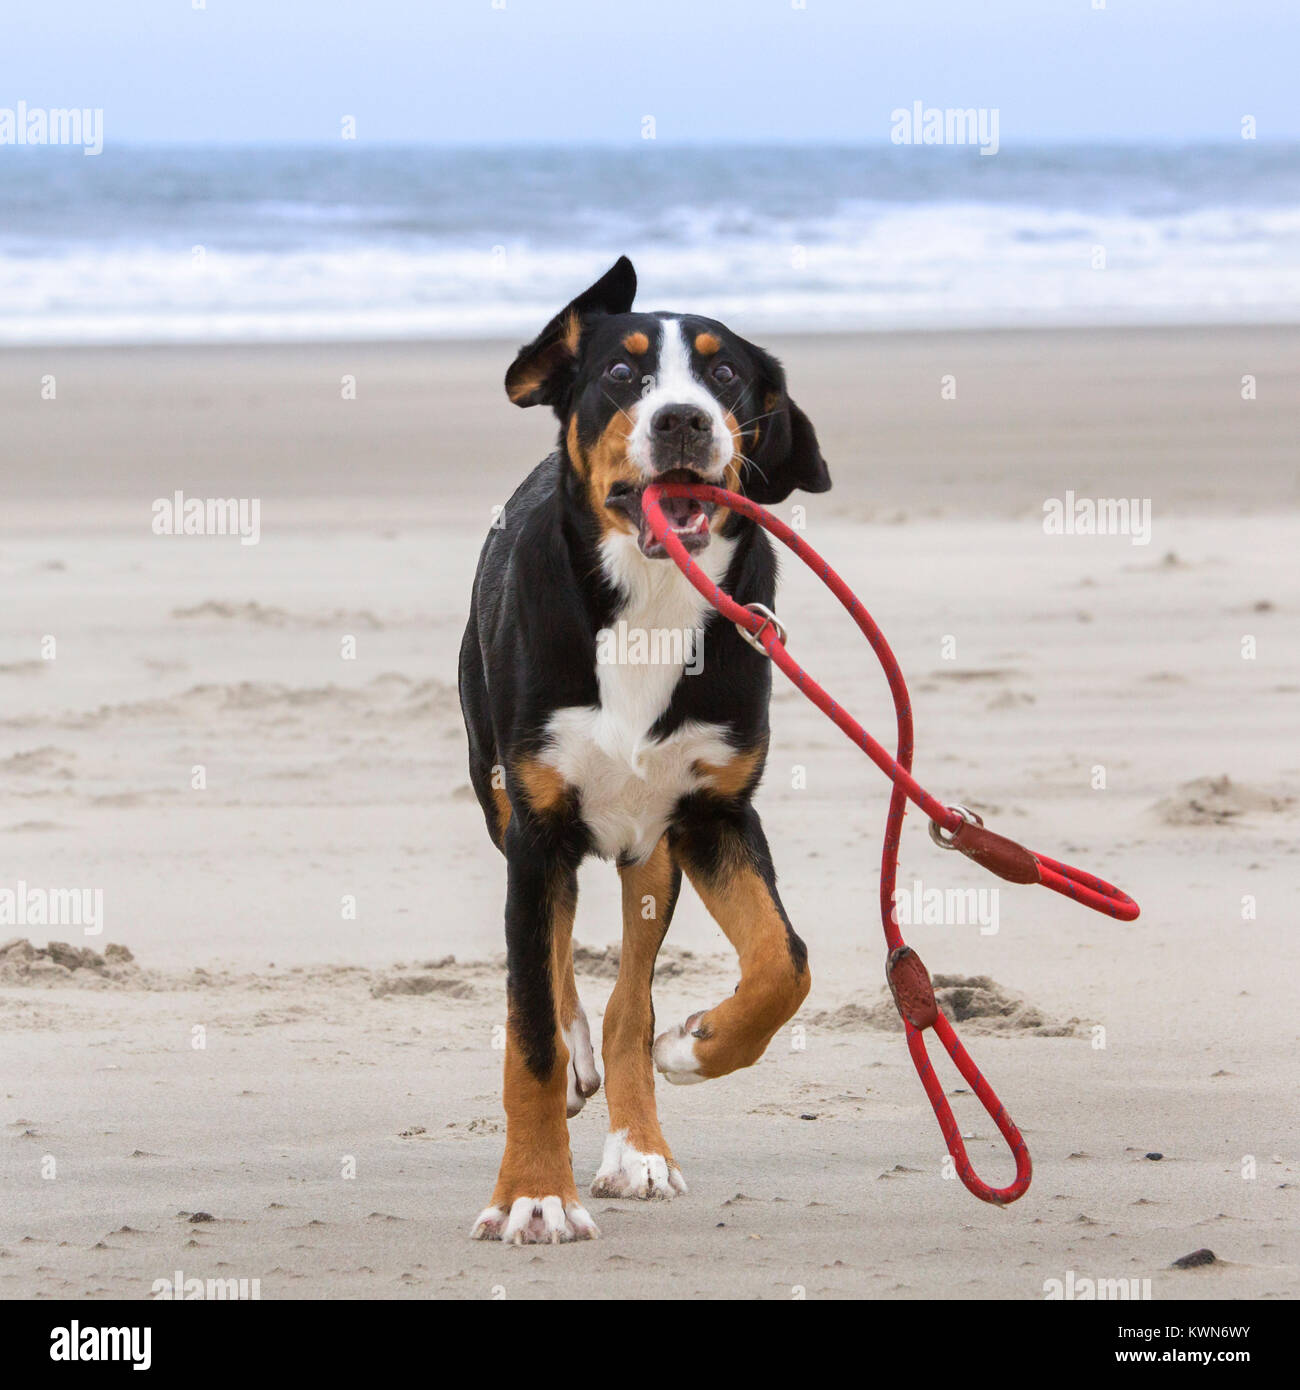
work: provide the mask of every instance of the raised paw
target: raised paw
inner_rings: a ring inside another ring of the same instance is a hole
[[[509,1207],[492,1206],[481,1212],[471,1232],[471,1239],[498,1240],[515,1245],[538,1244],[558,1244],[599,1238],[600,1231],[579,1201],[573,1200],[566,1203],[557,1195],[541,1197],[517,1197]]]
[[[668,1200],[688,1190],[680,1170],[668,1155],[656,1152],[642,1152],[629,1142],[628,1130],[624,1129],[607,1135],[601,1166],[591,1185],[592,1196],[649,1200]]]
[[[692,1084],[706,1079],[701,1073],[701,1065],[695,1049],[698,1023],[705,1011],[699,1011],[688,1018],[685,1022],[662,1033],[655,1041],[652,1052],[655,1067],[673,1084]]]

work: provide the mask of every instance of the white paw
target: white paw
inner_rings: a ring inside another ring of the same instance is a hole
[[[498,1240],[516,1245],[533,1244],[556,1244],[599,1238],[599,1230],[590,1216],[578,1201],[571,1201],[566,1205],[557,1195],[538,1198],[522,1197],[516,1199],[507,1213],[503,1207],[493,1206],[481,1212],[471,1232],[471,1239]]]
[[[591,1195],[605,1197],[667,1200],[688,1190],[679,1169],[660,1154],[640,1152],[628,1143],[628,1131],[624,1129],[610,1134],[606,1138],[601,1166],[591,1185]]]
[[[588,1098],[599,1089],[601,1078],[596,1066],[588,1022],[580,1004],[571,1025],[563,1031],[570,1058],[569,1062],[566,1110],[568,1118],[573,1118],[582,1110]]]
[[[704,1010],[690,1016],[685,1023],[668,1030],[656,1039],[652,1052],[653,1061],[657,1069],[673,1084],[692,1084],[707,1079],[699,1074],[700,1064],[695,1052],[695,1041],[694,1030]]]

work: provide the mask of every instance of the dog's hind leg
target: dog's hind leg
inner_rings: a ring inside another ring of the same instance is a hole
[[[509,823],[503,840],[508,864],[506,919],[508,975],[504,1096],[507,1124],[505,1151],[490,1205],[480,1214],[471,1233],[477,1239],[499,1239],[517,1244],[562,1242],[597,1237],[597,1227],[579,1201],[572,1171],[566,1114],[570,1057],[560,1014],[567,980],[571,978],[571,936],[577,897],[577,858],[517,814]]]
[[[655,961],[672,917],[680,887],[681,871],[672,859],[665,836],[644,863],[621,866],[623,932],[619,974],[605,1012],[602,1041],[610,1124],[601,1165],[590,1190],[596,1197],[671,1198],[687,1188],[663,1135],[657,1115],[651,1048],[655,1031],[651,988]]]
[[[573,965],[572,940],[570,931],[562,949],[557,941],[557,978],[560,982],[559,1001],[559,1022],[568,1052],[566,1109],[568,1118],[573,1118],[582,1110],[586,1102],[600,1087],[601,1078],[596,1066],[588,1020],[578,995]]]
[[[774,868],[758,815],[749,803],[735,807],[702,806],[685,815],[672,834],[671,849],[709,910],[738,952],[742,978],[733,995],[712,1009],[695,1014],[657,1039],[653,1051],[655,1065],[673,1083],[689,1083],[720,1076],[757,1061],[778,1029],[795,1014],[811,987],[806,948],[789,922],[777,892]]]

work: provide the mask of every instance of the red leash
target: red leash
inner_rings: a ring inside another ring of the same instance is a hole
[[[767,655],[893,782],[881,864],[880,909],[888,948],[887,979],[904,1023],[909,1050],[963,1184],[980,1199],[1000,1206],[1014,1202],[1028,1189],[1033,1170],[1023,1137],[937,1006],[928,971],[900,934],[894,906],[899,841],[908,799],[929,817],[931,837],[944,848],[957,849],[1000,876],[1016,883],[1039,883],[1118,920],[1131,921],[1139,915],[1138,905],[1118,888],[1085,871],[1064,864],[985,829],[979,817],[962,807],[943,805],[923,789],[911,775],[913,734],[909,695],[899,665],[877,625],[845,583],[815,551],[786,525],[746,497],[717,487],[674,483],[648,485],[641,501],[651,531],[689,581],[721,615],[735,624],[750,643]],[[855,620],[884,668],[895,704],[898,735],[897,758],[889,754],[790,657],[785,647],[786,632],[771,612],[759,604],[741,605],[702,572],[670,529],[659,503],[660,497],[687,497],[712,502],[748,517],[783,542],[819,576]],[[923,1034],[932,1028],[1002,1134],[1016,1161],[1016,1179],[1006,1188],[991,1188],[974,1172],[943,1089],[929,1061]]]

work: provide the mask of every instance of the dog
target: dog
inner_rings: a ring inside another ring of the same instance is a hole
[[[783,369],[774,357],[714,320],[692,315],[633,312],[636,272],[625,256],[521,349],[505,375],[506,392],[516,407],[550,406],[560,421],[558,448],[520,484],[481,549],[458,669],[471,779],[493,841],[506,859],[507,1025],[504,1068],[505,1148],[495,1189],[470,1234],[517,1244],[568,1242],[599,1235],[574,1183],[567,1124],[602,1084],[572,966],[578,866],[590,854],[615,862],[621,880],[623,925],[619,973],[604,1016],[602,1046],[610,1126],[592,1195],[667,1200],[687,1187],[657,1118],[654,1071],[675,1083],[699,1083],[754,1063],[809,993],[808,953],[782,906],[769,847],[753,801],[769,743],[770,664],[699,596],[650,532],[640,503],[651,480],[711,482],[768,505],[831,486],[814,428],[787,392]],[[656,1035],[651,989],[656,956],[672,919],[684,873],[738,953],[741,978],[733,996]],[[734,511],[689,499],[664,499],[663,513],[697,566],[742,603],[774,604],[777,564],[765,531]],[[661,650],[646,659],[646,637],[657,634]]]

